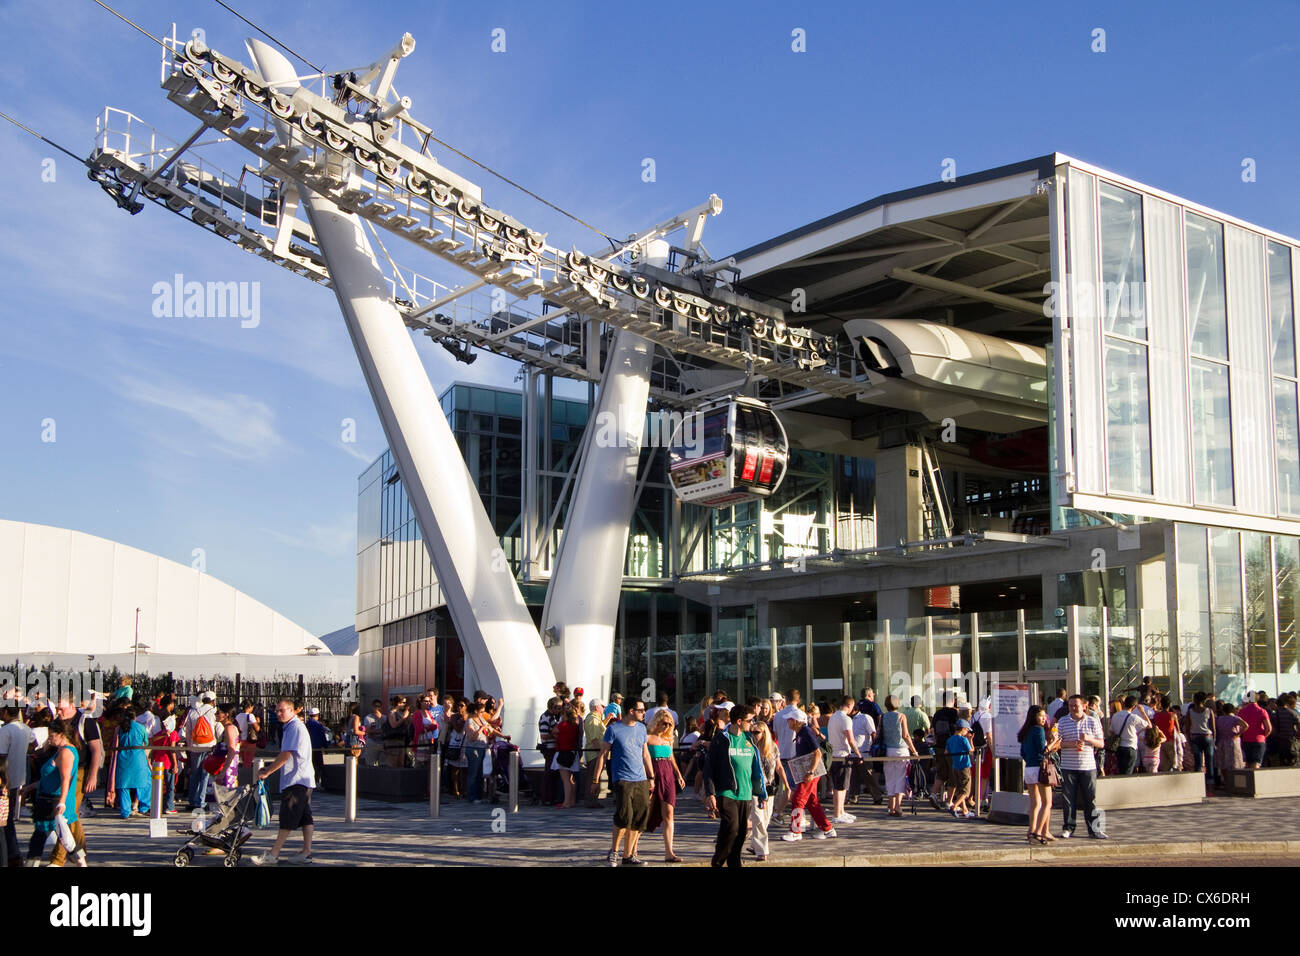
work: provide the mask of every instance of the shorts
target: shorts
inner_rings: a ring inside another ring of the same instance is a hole
[[[832,790],[837,791],[847,790],[853,765],[845,758],[833,758],[829,772]]]
[[[1039,785],[1040,768],[1036,767],[1026,767],[1024,771],[1024,783],[1027,785]]]
[[[971,791],[971,780],[972,776],[970,768],[957,769],[951,769],[950,783],[953,788],[953,801],[955,802],[968,796]]]
[[[953,772],[951,760],[951,755],[945,750],[939,749],[936,743],[935,766],[936,781],[945,788],[953,783]]]
[[[279,829],[289,831],[314,825],[310,804],[311,790],[303,785],[294,785],[281,792],[279,816]]]
[[[651,804],[651,786],[648,780],[641,781],[620,781],[615,784],[616,796],[616,807],[614,817],[614,827],[621,829],[627,829],[640,832],[645,830],[649,820]]]
[[[1265,753],[1265,742],[1262,741],[1258,742],[1242,742],[1243,758],[1245,763],[1250,763],[1261,764]]]

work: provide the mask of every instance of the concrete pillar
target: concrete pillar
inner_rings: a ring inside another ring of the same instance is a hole
[[[923,535],[923,505],[920,449],[914,444],[879,450],[876,457],[876,512],[877,546],[888,547],[903,541],[908,542],[920,540]]]

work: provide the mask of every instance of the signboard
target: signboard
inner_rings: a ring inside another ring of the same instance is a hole
[[[994,718],[994,755],[999,758],[1020,759],[1020,744],[1017,737],[1027,715],[1030,704],[1031,686],[1027,684],[997,683],[994,689],[992,707]]]

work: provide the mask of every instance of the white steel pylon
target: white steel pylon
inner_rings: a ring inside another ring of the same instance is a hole
[[[462,644],[483,689],[504,699],[504,729],[520,747],[525,762],[537,760],[537,722],[555,678],[528,610],[431,383],[398,311],[358,216],[343,213],[328,199],[304,191],[302,199],[333,281],[334,289],[392,452]],[[268,84],[292,95],[299,85],[290,62],[260,40],[248,41],[259,71]],[[292,146],[296,135],[288,125],[277,120],[278,133],[283,145]]]

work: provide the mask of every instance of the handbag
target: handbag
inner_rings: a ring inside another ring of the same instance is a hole
[[[1060,774],[1055,762],[1048,755],[1044,755],[1040,763],[1039,784],[1054,788],[1061,786],[1061,779]]]
[[[51,795],[37,794],[32,804],[32,818],[34,822],[48,822],[54,820],[57,803],[57,796]]]

